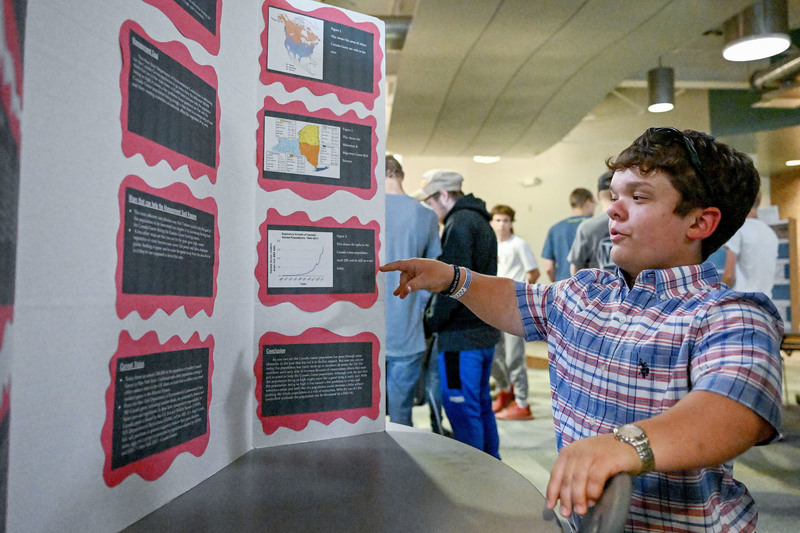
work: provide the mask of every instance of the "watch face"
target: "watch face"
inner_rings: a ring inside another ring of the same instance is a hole
[[[639,427],[632,424],[625,424],[617,428],[617,433],[621,436],[625,438],[630,439],[641,437],[643,435],[643,431]]]

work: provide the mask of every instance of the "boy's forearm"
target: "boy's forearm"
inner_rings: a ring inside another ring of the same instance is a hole
[[[519,336],[524,337],[524,331],[516,299],[515,282],[510,279],[473,273],[469,288],[459,300],[483,321],[503,331]]]
[[[733,459],[754,445],[771,437],[775,431],[771,425],[744,405],[715,393],[704,391],[693,391],[666,412],[651,418],[634,422],[647,433],[655,460],[654,470],[662,472],[696,469],[718,465]],[[566,517],[574,510],[582,515],[601,496],[605,482],[620,471],[638,475],[642,465],[635,449],[630,445],[616,440],[610,432],[573,442],[562,449],[552,471],[546,494],[548,507],[553,508],[560,499],[560,513]]]
[[[648,435],[655,458],[656,470],[661,471],[688,470],[721,464],[733,459],[754,445],[770,438],[775,433],[771,425],[749,408],[733,400],[712,392],[704,391],[693,391],[664,413],[637,423]]]

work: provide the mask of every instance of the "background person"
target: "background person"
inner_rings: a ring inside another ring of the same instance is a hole
[[[769,443],[780,432],[782,322],[772,302],[761,293],[739,293],[720,283],[715,267],[703,261],[741,226],[760,186],[751,158],[699,132],[652,127],[607,165],[615,171],[611,187],[614,201],[608,211],[616,272],[586,269],[571,278],[551,285],[531,285],[462,270],[456,289],[465,305],[497,327],[532,340],[547,339],[558,456],[545,495],[550,509],[560,500],[560,511],[576,530],[587,508],[599,499],[608,478],[623,471],[635,475],[627,531],[755,531],[758,513],[748,489],[733,478],[733,459],[754,445]],[[403,272],[394,294],[403,297],[417,289],[440,290],[452,282],[452,266],[434,261],[415,259],[384,265],[381,270]]]
[[[757,218],[761,197],[759,193],[742,226],[724,246],[726,252],[725,267],[722,277],[722,281],[737,291],[748,292],[761,292],[771,297],[777,270],[778,249],[779,241],[776,233],[770,226]]]
[[[499,390],[492,407],[497,419],[512,420],[528,420],[533,419],[527,399],[528,395],[528,382],[524,338],[502,332],[500,341],[495,347],[491,373]],[[497,275],[533,284],[540,276],[536,259],[529,245],[521,238],[514,234],[513,227],[515,212],[510,206],[500,204],[491,209],[492,218],[490,223],[498,240],[498,260]]]
[[[574,240],[568,255],[568,260],[570,264],[570,271],[572,275],[582,268],[599,268],[604,270],[613,271],[616,267],[610,257],[611,242],[608,228],[609,218],[607,211],[611,203],[611,194],[609,190],[612,176],[612,172],[606,172],[598,178],[597,197],[601,209],[600,213],[584,221],[578,226]]]
[[[554,224],[548,231],[542,252],[542,263],[544,271],[551,282],[565,279],[571,276],[570,265],[567,257],[575,237],[579,224],[593,215],[596,205],[593,194],[586,188],[576,188],[571,193],[569,199],[571,211],[571,216]]]
[[[426,354],[426,344],[423,326],[424,309],[429,295],[422,291],[406,301],[387,297],[386,306],[386,387],[387,411],[391,422],[412,426],[412,413],[416,384],[419,379],[424,358]],[[386,260],[390,261],[414,256],[419,257],[437,258],[441,252],[437,218],[435,214],[404,193],[403,186],[404,173],[401,165],[394,156],[388,155],[385,162],[386,221],[385,230]],[[399,273],[388,273],[385,277],[385,285],[388,295],[399,280]]]
[[[489,380],[495,345],[500,337],[499,331],[481,320],[471,311],[454,299],[435,292],[432,297],[425,318],[428,329],[435,333],[438,346],[439,376],[444,407],[455,438],[499,459],[499,439],[495,418],[491,408]],[[436,214],[443,224],[441,261],[457,264],[467,264],[477,272],[493,275],[497,272],[497,241],[489,222],[491,218],[485,207],[485,203],[471,194],[466,195],[461,191],[463,176],[452,170],[430,170],[423,175],[423,188],[415,193],[414,197],[424,201]],[[454,294],[443,287],[447,294]]]

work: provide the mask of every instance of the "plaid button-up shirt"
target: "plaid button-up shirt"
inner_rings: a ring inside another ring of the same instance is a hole
[[[573,277],[550,285],[516,284],[517,301],[528,341],[546,340],[548,345],[551,391],[558,450],[576,440],[609,432],[620,424],[636,422],[664,412],[693,390],[710,391],[735,400],[753,410],[779,431],[781,404],[781,363],[779,353],[783,325],[774,305],[763,294],[737,293],[720,284],[717,272],[711,264],[642,271],[631,289],[618,274],[591,269],[583,270]],[[626,531],[754,531],[758,513],[746,487],[732,478],[733,462],[717,466],[669,473],[653,472],[633,478],[633,498]]]

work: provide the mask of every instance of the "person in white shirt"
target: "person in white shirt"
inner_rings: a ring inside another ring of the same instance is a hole
[[[771,298],[777,268],[778,246],[778,237],[771,227],[756,217],[761,198],[760,192],[743,225],[724,246],[726,250],[725,268],[722,277],[722,282],[737,291],[744,292],[761,292]]]
[[[491,374],[499,390],[492,407],[497,419],[510,420],[528,420],[533,419],[527,400],[528,392],[528,385],[524,339],[504,332],[496,346]],[[535,256],[528,244],[513,232],[513,226],[515,211],[507,205],[497,205],[491,210],[492,218],[490,223],[496,234],[498,243],[498,262],[497,275],[533,284],[538,278],[540,274]]]

